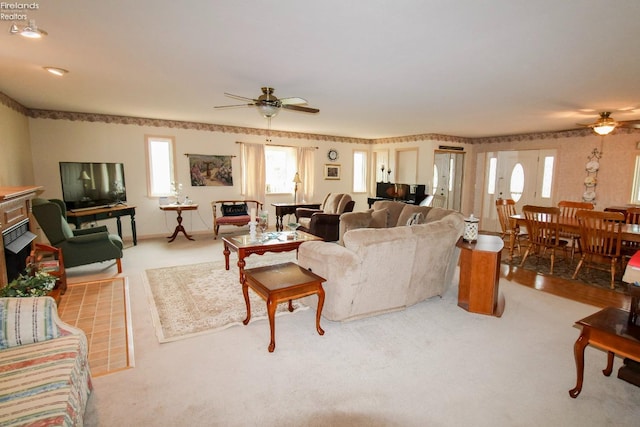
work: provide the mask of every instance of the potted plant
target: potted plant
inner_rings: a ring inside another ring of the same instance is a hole
[[[35,265],[31,264],[26,267],[25,272],[20,274],[19,276],[4,287],[0,289],[0,297],[24,297],[47,296],[52,290],[56,283],[56,277],[44,271],[39,270]]]

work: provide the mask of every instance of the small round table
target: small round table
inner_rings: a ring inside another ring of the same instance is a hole
[[[169,239],[168,243],[173,242],[177,236],[179,232],[183,233],[188,240],[194,240],[186,231],[182,223],[182,211],[189,211],[198,209],[198,204],[177,204],[173,204],[165,205],[161,205],[160,209],[164,211],[177,211],[177,225],[172,235],[167,237]]]

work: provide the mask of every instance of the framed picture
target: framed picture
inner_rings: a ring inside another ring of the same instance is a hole
[[[329,180],[340,180],[341,168],[340,164],[325,164],[324,169],[324,179]]]

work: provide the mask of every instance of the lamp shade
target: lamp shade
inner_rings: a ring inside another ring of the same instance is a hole
[[[299,184],[303,182],[301,180],[298,172],[296,172],[292,182],[297,183],[295,184]]]
[[[83,170],[80,175],[78,179],[81,180],[88,180],[92,179],[90,177],[85,170]]]

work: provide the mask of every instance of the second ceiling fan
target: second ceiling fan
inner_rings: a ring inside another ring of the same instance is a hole
[[[255,106],[262,115],[266,118],[271,118],[278,114],[281,108],[309,113],[318,113],[319,109],[306,106],[307,100],[298,97],[278,98],[273,94],[274,90],[272,87],[261,87],[262,95],[254,99],[228,93],[223,93],[227,96],[242,101],[246,102],[242,104],[226,105],[213,107],[222,109],[227,108],[245,107]]]

